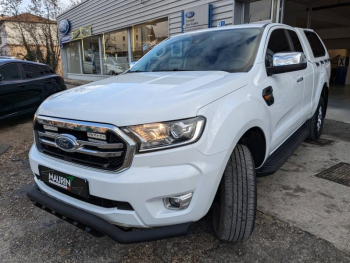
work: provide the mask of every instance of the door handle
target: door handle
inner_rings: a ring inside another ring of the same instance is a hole
[[[318,68],[320,65],[317,61],[316,64]]]
[[[23,84],[19,84],[18,87],[21,88],[25,87],[25,85]]]
[[[47,80],[46,83],[51,83],[51,80]]]
[[[303,82],[303,77],[299,77],[297,80],[297,83],[301,82],[302,80]]]

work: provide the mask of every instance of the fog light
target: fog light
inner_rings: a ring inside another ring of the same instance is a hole
[[[182,210],[186,209],[189,205],[191,201],[193,194],[194,193],[189,193],[179,196],[169,197],[164,199],[165,205],[167,208],[177,210]]]

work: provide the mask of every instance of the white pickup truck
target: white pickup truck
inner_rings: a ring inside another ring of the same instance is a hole
[[[327,107],[330,72],[330,61],[326,48],[315,32],[309,29],[294,28],[283,24],[250,24],[204,30],[178,35],[165,40],[149,52],[128,71],[120,75],[55,94],[42,103],[35,116],[34,125],[35,142],[29,154],[30,163],[36,186],[26,194],[35,205],[96,236],[106,235],[118,242],[129,243],[155,240],[189,234],[193,228],[194,223],[206,215],[212,207],[214,228],[218,239],[235,242],[246,240],[253,232],[257,202],[257,189],[256,176],[273,174],[305,139],[317,140],[320,136]]]

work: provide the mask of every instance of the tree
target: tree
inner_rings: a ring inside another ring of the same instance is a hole
[[[63,8],[62,11],[64,12],[76,6],[82,2],[86,1],[84,0],[71,0],[69,5]]]
[[[21,44],[25,48],[26,52],[25,59],[42,63],[49,64],[55,72],[58,67],[60,59],[60,50],[59,45],[56,19],[61,10],[60,4],[59,0],[32,0],[25,13],[21,13],[21,8],[22,0],[0,0],[0,5],[3,6],[3,12],[10,17],[9,21],[12,28],[11,33],[8,37]]]

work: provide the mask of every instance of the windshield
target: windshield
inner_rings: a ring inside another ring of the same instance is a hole
[[[162,42],[145,55],[129,72],[174,71],[216,71],[239,72],[248,71],[253,65],[259,42],[262,31],[260,28],[248,28],[243,29],[232,29],[202,32],[191,34],[185,34],[168,39]]]

